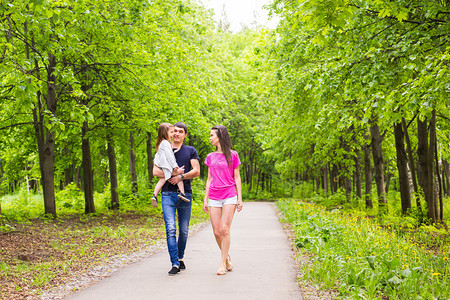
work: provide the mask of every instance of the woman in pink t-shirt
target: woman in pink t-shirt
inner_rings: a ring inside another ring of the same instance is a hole
[[[222,125],[212,127],[210,134],[210,141],[212,145],[216,147],[216,151],[209,154],[204,162],[208,167],[208,176],[206,186],[203,208],[206,213],[210,212],[210,217],[216,241],[221,251],[221,262],[216,275],[224,275],[227,271],[231,271],[233,268],[229,254],[230,242],[230,229],[235,210],[241,211],[243,206],[241,190],[241,180],[239,170],[240,161],[237,152],[232,150],[232,145],[230,137],[226,127]]]

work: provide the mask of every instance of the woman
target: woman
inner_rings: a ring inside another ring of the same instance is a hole
[[[210,141],[212,145],[216,147],[216,151],[209,154],[204,162],[208,167],[208,176],[206,186],[203,208],[206,213],[210,212],[210,217],[216,241],[221,251],[221,260],[217,275],[225,275],[227,271],[231,271],[233,268],[229,254],[230,242],[230,228],[235,210],[241,211],[243,206],[241,190],[241,180],[239,170],[240,161],[237,152],[232,150],[232,146],[230,137],[226,127],[222,125],[212,127],[210,134]]]

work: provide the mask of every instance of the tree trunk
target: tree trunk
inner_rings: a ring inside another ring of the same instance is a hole
[[[404,144],[404,133],[402,129],[402,123],[398,123],[394,125],[395,142],[397,157],[397,166],[399,174],[399,180],[401,200],[402,214],[406,214],[411,207],[410,187],[409,182],[408,171],[407,158],[405,149]]]
[[[45,213],[47,214],[51,214],[56,217],[55,191],[54,180],[54,161],[55,155],[54,151],[55,145],[55,135],[52,129],[45,128],[41,127],[45,133],[45,137],[42,144],[42,154],[39,156],[42,157],[42,170],[41,168]],[[56,89],[54,70],[56,66],[56,59],[54,55],[50,54],[48,56],[47,90],[47,99],[46,103],[47,109],[51,114],[55,115],[57,106]],[[41,124],[45,121],[41,118]]]
[[[365,186],[365,199],[366,207],[369,208],[373,208],[373,204],[371,196],[372,190],[372,183],[373,179],[371,161],[371,157],[370,159],[371,153],[370,146],[366,144],[363,147],[364,154],[364,158]],[[365,138],[368,139],[368,135],[365,135]]]
[[[110,135],[108,135],[107,140],[107,148],[109,163],[110,180],[111,198],[111,208],[116,211],[119,207],[118,186],[117,172],[117,168],[115,150],[113,143],[113,141]]]
[[[81,170],[80,166],[77,166],[75,169],[74,180],[78,189],[81,189],[80,176],[80,168]]]
[[[391,172],[389,172],[384,176],[385,180],[385,194],[388,194],[390,186],[391,180],[391,179],[393,175]]]
[[[326,166],[322,168],[323,172],[323,185],[324,195],[327,196],[328,194],[328,177],[327,166]]]
[[[55,191],[54,184],[54,133],[43,126],[44,122],[44,105],[42,101],[42,95],[39,90],[36,95],[37,97],[33,112],[34,126],[39,155],[39,162],[43,192],[44,204],[44,209],[46,214],[51,214],[56,217]],[[55,86],[55,79],[54,70],[56,66],[56,57],[49,53],[48,57],[47,80],[47,88],[46,105],[49,112],[55,115],[56,111],[56,102],[57,102]],[[35,76],[40,79],[38,60],[34,59],[36,72]],[[29,51],[27,43],[26,52],[27,58],[29,58]],[[34,47],[34,38],[31,36],[31,43]],[[26,27],[24,32],[27,32]]]
[[[255,195],[256,196],[257,196],[259,189],[260,180],[261,178],[259,170],[256,170],[255,168],[255,172],[257,176]]]
[[[333,165],[331,175],[332,175],[331,186],[333,187],[332,189],[332,193],[336,193],[338,189],[339,176],[338,175],[338,169],[336,165]]]
[[[252,169],[253,161],[253,154],[251,151],[251,156],[248,158],[250,159],[249,163],[248,178],[248,191],[246,192],[250,193],[252,189],[253,175],[253,167]]]
[[[407,126],[406,121],[403,117],[402,120],[402,125],[404,133],[407,149],[408,159],[411,176],[412,181],[415,194],[416,205],[418,210],[421,211],[420,196],[419,198],[418,192],[418,188],[416,171],[413,153],[410,140]]]
[[[360,199],[362,199],[362,189],[361,170],[361,166],[359,156],[357,152],[354,157],[355,165],[355,178],[356,192],[356,196]]]
[[[147,165],[148,173],[149,187],[150,191],[153,187],[153,180],[154,182],[153,172],[154,160],[152,146],[152,136],[151,132],[147,132]]]
[[[434,222],[436,222],[435,199],[433,173],[433,154],[434,142],[431,146],[433,138],[431,136],[434,131],[432,133],[432,127],[434,127],[434,122],[435,118],[433,116],[430,121],[430,147],[428,144],[428,133],[427,118],[422,122],[419,117],[417,121],[418,131],[418,150],[417,150],[419,161],[420,171],[419,178],[419,182],[422,186],[428,210],[428,217]]]
[[[318,194],[322,185],[321,178],[321,177],[318,173],[316,181],[316,191]]]
[[[136,164],[136,158],[134,148],[135,148],[135,144],[134,137],[132,133],[130,133],[130,139],[129,137],[130,144],[129,157],[130,173],[132,188],[132,193],[136,194],[138,191],[137,179]]]
[[[3,176],[4,171],[3,170],[3,165],[1,159],[0,157],[0,187],[1,187],[4,185],[2,184],[4,179]],[[1,188],[0,190],[1,192]]]
[[[95,213],[95,208],[93,194],[94,187],[93,184],[93,175],[91,155],[89,138],[86,135],[89,130],[88,122],[84,120],[82,130],[82,157],[83,179],[84,184],[85,206],[85,214],[91,213]]]
[[[66,186],[73,182],[73,164],[71,164],[65,168],[64,171],[64,186]],[[70,151],[66,146],[64,150],[64,155],[67,157],[71,155]]]
[[[447,186],[446,177],[444,163],[444,158],[442,161],[442,171],[441,169],[442,177],[442,183],[443,195],[447,195]],[[0,181],[1,183],[1,179]]]
[[[71,180],[71,175],[70,168],[68,167],[64,169],[64,186],[66,186],[70,184],[73,180]]]
[[[445,180],[444,178],[446,189],[445,187],[445,192],[447,196],[450,196],[450,165],[447,160],[443,160],[443,172],[445,176]]]
[[[193,137],[190,132],[187,134],[188,140],[188,145],[192,147],[194,146],[193,139]]]
[[[435,160],[436,171],[438,186],[439,206],[439,220],[442,221],[443,221],[443,208],[444,210],[443,201],[443,197],[442,192],[443,190],[442,185],[442,181],[440,172],[438,156],[437,145],[437,138],[436,138],[434,146]],[[436,212],[436,216],[438,215]],[[437,212],[437,207],[436,210]]]
[[[266,181],[266,177],[264,172],[261,172],[261,190],[264,191],[266,187],[265,183],[266,185],[265,179]]]
[[[385,194],[384,171],[384,164],[383,160],[381,142],[382,144],[382,138],[381,138],[378,125],[375,123],[370,127],[371,134],[372,154],[374,163],[375,171],[375,180],[377,188],[377,193],[379,200],[379,213],[384,213],[387,209],[387,203]]]
[[[38,149],[39,164],[43,189],[44,207],[45,214],[50,214],[56,217],[55,191],[54,182],[54,134],[51,130],[45,129],[44,131],[44,111],[41,92],[39,90],[36,95],[37,97],[33,110],[34,127]],[[50,54],[48,55],[47,78],[47,94],[46,103],[48,111],[52,114],[56,114],[56,102],[57,104],[55,77],[54,73],[56,65],[56,59],[54,55]],[[30,43],[34,49],[35,43],[33,34],[31,32],[31,41],[28,40],[28,31],[27,24],[25,21],[24,25],[24,29],[26,41],[26,55],[27,59],[30,59],[29,45]],[[37,59],[34,59],[35,68],[35,72],[34,76],[38,79],[41,79],[39,65]],[[8,33],[7,38],[8,42],[11,36]]]
[[[428,174],[429,182],[429,188],[432,192],[430,199],[432,202],[431,204],[434,208],[434,216],[433,221],[436,222],[439,218],[437,195],[435,188],[436,187],[435,182],[435,177],[433,168],[434,166],[435,149],[437,141],[436,130],[436,110],[433,110],[431,120],[430,118],[429,131],[430,137],[428,157],[427,162],[428,160],[428,170],[430,170]]]
[[[351,179],[350,179],[348,174],[346,175],[345,175],[343,179],[344,181],[344,186],[346,193],[346,198],[349,203],[351,198],[352,184]]]

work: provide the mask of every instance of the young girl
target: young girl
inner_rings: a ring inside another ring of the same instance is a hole
[[[159,192],[167,180],[171,178],[173,174],[174,175],[179,175],[184,173],[184,168],[179,168],[176,162],[171,143],[168,141],[172,139],[174,126],[169,123],[162,123],[159,127],[158,131],[158,135],[156,145],[156,154],[154,160],[155,165],[159,167],[164,173],[164,177],[159,178],[159,180],[155,187],[154,193],[151,200],[153,208],[158,206],[157,200],[157,196]],[[179,190],[178,197],[186,202],[191,202],[185,195],[183,180],[177,184]]]
[[[210,212],[210,217],[216,241],[221,251],[221,260],[217,275],[224,275],[227,271],[231,271],[233,268],[229,254],[231,240],[230,235],[230,229],[235,210],[241,211],[243,206],[241,190],[241,180],[239,170],[240,160],[237,152],[232,150],[232,146],[230,137],[226,127],[222,125],[212,127],[210,134],[210,141],[212,145],[216,147],[216,151],[208,154],[205,163],[208,167],[208,173],[203,208],[206,213]]]

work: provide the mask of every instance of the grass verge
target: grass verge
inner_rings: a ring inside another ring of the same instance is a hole
[[[165,240],[165,231],[161,208],[154,209],[147,206],[136,211],[124,210],[115,212],[105,211],[92,215],[86,215],[78,213],[59,214],[57,219],[49,219],[44,216],[30,219],[22,217],[18,220],[13,220],[3,216],[1,220],[0,241],[0,299],[24,299],[28,297],[36,298],[45,291],[66,283],[75,277],[80,276],[87,270],[97,266],[106,265],[111,258],[120,255],[125,255],[141,251],[161,240]],[[194,201],[192,211],[191,225],[206,221],[208,217],[201,209],[201,203]]]
[[[282,214],[282,221],[291,224],[295,237],[295,243],[301,254],[310,256],[309,263],[302,266],[305,279],[320,285],[324,289],[333,289],[338,291],[339,297],[347,299],[448,299],[450,295],[449,285],[450,273],[448,235],[437,238],[430,235],[430,240],[425,241],[420,228],[411,231],[399,230],[386,226],[380,226],[377,221],[360,215],[356,212],[348,213],[338,210],[327,211],[324,206],[293,200],[284,200],[276,202]],[[439,241],[438,247],[434,246],[433,240]]]

